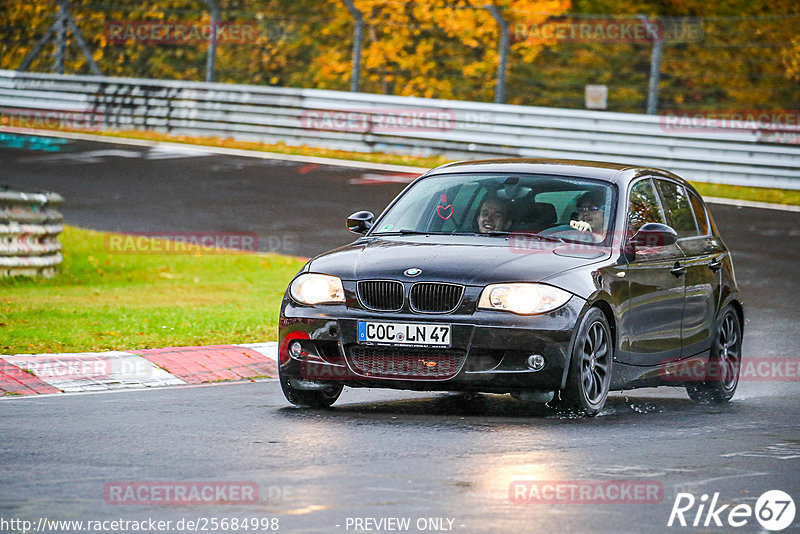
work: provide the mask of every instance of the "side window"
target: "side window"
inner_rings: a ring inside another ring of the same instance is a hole
[[[631,190],[628,212],[628,223],[630,235],[633,235],[643,224],[653,222],[666,224],[664,216],[658,198],[651,180],[645,179],[634,184]]]
[[[664,202],[668,217],[669,223],[677,233],[678,238],[691,237],[699,235],[694,218],[694,214],[685,188],[677,183],[664,180],[656,180],[662,198]]]
[[[690,192],[689,195],[690,202],[697,222],[700,230],[700,235],[709,235],[709,227],[705,209],[702,202],[698,196]]]

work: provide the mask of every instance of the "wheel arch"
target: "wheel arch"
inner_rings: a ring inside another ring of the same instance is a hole
[[[569,371],[572,361],[576,339],[580,324],[584,317],[591,309],[596,308],[602,312],[608,323],[612,338],[614,350],[616,353],[617,333],[617,327],[616,322],[611,304],[601,294],[591,301],[587,301],[577,320],[570,340],[566,363],[559,388],[563,390],[566,386]]]
[[[730,304],[736,312],[738,317],[742,334],[743,336],[744,330],[744,312],[742,303],[736,299],[732,299]]]
[[[612,307],[606,300],[600,299],[595,301],[591,305],[591,307],[597,307],[603,312],[608,322],[612,337],[613,345],[616,349],[617,343],[617,326]]]

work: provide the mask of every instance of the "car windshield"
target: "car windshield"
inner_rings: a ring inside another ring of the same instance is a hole
[[[452,174],[436,175],[420,180],[409,188],[381,217],[369,235],[413,234],[469,234],[495,236],[516,233],[534,234],[544,238],[593,244],[603,243],[611,235],[616,192],[611,185],[598,181],[567,176],[536,174],[507,174]]]

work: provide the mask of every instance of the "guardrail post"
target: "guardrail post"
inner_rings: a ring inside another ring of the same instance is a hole
[[[656,114],[658,105],[658,97],[660,77],[660,67],[662,58],[664,38],[663,31],[659,24],[653,22],[647,17],[643,15],[638,15],[638,17],[646,27],[648,34],[653,42],[650,68],[647,105],[646,113],[651,115]]]
[[[353,92],[360,92],[360,87],[361,55],[364,30],[365,25],[362,13],[355,6],[353,0],[342,0],[354,20],[353,53],[350,90]]]
[[[500,31],[499,50],[499,60],[496,77],[496,85],[494,99],[494,103],[504,103],[506,96],[506,74],[510,45],[510,32],[508,23],[504,19],[500,10],[496,5],[487,5],[486,8],[491,14],[497,23]]]
[[[213,82],[215,78],[215,65],[217,49],[217,31],[220,20],[220,10],[215,0],[205,0],[205,1],[209,8],[211,17],[208,50],[206,66],[206,73],[205,78],[206,82]]]

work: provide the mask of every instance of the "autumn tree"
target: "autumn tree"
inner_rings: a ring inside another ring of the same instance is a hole
[[[800,76],[800,41],[795,33],[800,24],[800,3],[795,0],[734,0],[723,2],[686,0],[494,0],[513,32],[507,75],[508,103],[575,108],[583,107],[586,84],[606,84],[609,89],[609,110],[643,112],[646,103],[652,41],[609,42],[530,39],[519,34],[567,16],[583,20],[609,19],[634,20],[641,14],[666,25],[691,25],[701,32],[688,38],[673,35],[665,40],[661,63],[660,109],[797,108]],[[485,101],[492,101],[498,60],[499,27],[482,0],[354,0],[366,23],[362,60],[361,89],[365,92]],[[353,20],[341,0],[217,0],[223,21],[258,25],[258,35],[245,42],[219,43],[215,79],[224,82],[346,90],[351,83]],[[204,0],[71,0],[72,12],[104,75],[189,80],[204,80],[208,47],[205,41],[175,44],[129,41],[109,42],[107,29],[110,22],[164,21],[209,24],[211,15]],[[0,3],[0,67],[15,70],[52,23],[58,10],[56,0],[5,0]],[[65,72],[89,74],[85,60],[73,43],[67,50]],[[31,66],[31,71],[52,72],[54,44],[50,42]]]

